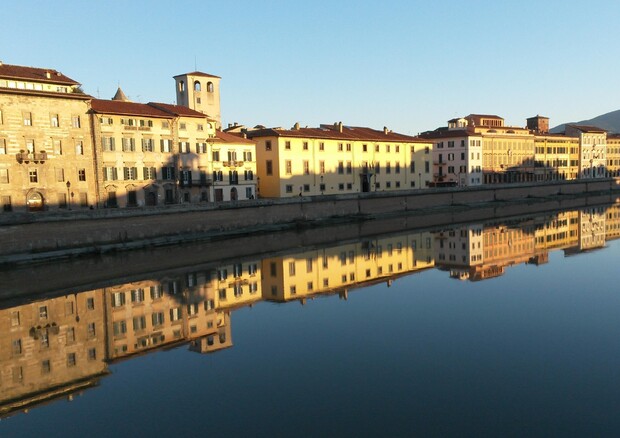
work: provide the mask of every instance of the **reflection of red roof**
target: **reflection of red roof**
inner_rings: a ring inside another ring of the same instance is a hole
[[[169,113],[169,114],[178,116],[195,117],[205,118],[208,117],[204,114],[186,107],[178,105],[152,102],[149,102],[148,105],[164,111]]]
[[[50,83],[68,85],[79,85],[79,83],[57,71],[52,69],[48,69],[4,64],[0,64],[0,77],[10,79],[34,80],[33,81]],[[48,79],[48,72],[50,77]]]
[[[338,126],[330,125],[323,125],[319,128],[282,129],[274,128],[260,129],[246,132],[249,137],[265,137],[272,136],[287,137],[329,139],[359,141],[367,141],[371,142],[375,141],[410,142],[427,142],[419,137],[409,136],[389,131],[386,133],[381,130],[376,130],[365,127],[359,127],[343,126],[340,133]]]
[[[173,118],[172,114],[147,104],[119,101],[96,99],[92,99],[91,104],[91,108],[95,113],[104,114],[132,115],[139,116],[143,116],[163,118]]]
[[[205,73],[204,72],[194,71],[195,72],[187,73],[183,74],[174,76],[173,78],[175,78],[183,76],[198,76],[214,78],[221,79],[221,77]]]
[[[243,136],[231,133],[226,133],[218,130],[216,133],[216,137],[220,140],[225,143],[248,144],[254,145],[257,143],[244,137]]]

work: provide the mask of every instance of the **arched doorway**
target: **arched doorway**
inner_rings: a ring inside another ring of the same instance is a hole
[[[44,211],[44,198],[39,192],[33,191],[27,195],[27,206],[29,211]]]
[[[234,186],[231,190],[230,195],[231,201],[236,201],[238,198],[238,193],[236,188]]]

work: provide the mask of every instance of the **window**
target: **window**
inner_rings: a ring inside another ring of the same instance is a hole
[[[244,151],[243,154],[243,160],[246,161],[252,161],[252,152],[250,151]]]
[[[30,112],[23,112],[23,122],[24,126],[32,126],[32,113]]]
[[[87,303],[87,309],[90,310],[94,310],[95,306],[94,298],[90,297],[92,298],[87,298],[86,305]]]
[[[143,170],[143,179],[146,180],[155,180],[156,178],[156,168],[154,167],[144,167]]]
[[[0,138],[0,155],[3,155],[7,153],[6,148],[6,140],[2,138]]]
[[[191,152],[190,149],[190,143],[187,141],[180,141],[179,144],[179,151],[182,153],[187,153]]]
[[[121,307],[125,305],[125,293],[123,292],[117,292],[113,294],[112,299],[112,307],[114,308]]]
[[[184,122],[180,122],[179,125],[179,130],[186,130],[186,123]]]
[[[43,360],[41,364],[41,373],[44,374],[49,374],[51,371],[51,365],[50,360]]]
[[[30,183],[37,183],[38,181],[38,174],[37,169],[29,169],[29,179]]]
[[[62,141],[60,140],[53,140],[53,147],[54,153],[58,155],[62,155],[63,153],[62,145]]]
[[[267,160],[266,163],[266,174],[269,176],[273,175],[273,167],[272,160]]]
[[[285,150],[291,150],[291,141],[285,141]]]
[[[304,160],[303,162],[304,174],[309,175],[310,171],[309,166],[309,162],[308,160]]]
[[[207,143],[205,142],[197,142],[196,145],[196,153],[203,153],[203,154],[207,152]]]
[[[81,181],[86,181],[86,173],[85,169],[79,169],[78,172],[78,180]]]
[[[137,168],[135,167],[125,167],[123,168],[124,176],[124,180],[136,180],[137,178]]]
[[[146,329],[146,318],[143,314],[142,316],[138,316],[133,318],[132,323],[134,332],[141,331]]]
[[[79,115],[76,115],[72,116],[72,127],[75,128],[81,128],[81,122],[80,117]]]
[[[286,193],[292,193],[293,191],[293,185],[286,185],[285,188]]]
[[[169,129],[169,122],[167,121],[162,121],[162,124],[161,125],[163,129]]]
[[[57,114],[51,114],[50,117],[50,123],[51,127],[59,127],[59,115]]]
[[[17,339],[12,341],[12,351],[13,355],[20,355],[22,352],[22,344],[21,339]]]
[[[102,143],[103,151],[114,151],[115,149],[115,141],[114,137],[102,137]]]
[[[76,354],[74,353],[68,353],[67,356],[67,367],[74,367],[76,364]]]
[[[153,327],[157,327],[163,325],[165,321],[164,314],[163,312],[156,312],[152,314],[152,323]]]
[[[388,152],[389,154],[390,150],[390,145],[388,145],[390,144],[386,145],[386,152]]]
[[[396,162],[395,165],[395,173],[398,174],[400,173],[400,162]]]
[[[344,163],[343,161],[339,161],[338,164],[338,174],[344,174]]]
[[[325,173],[325,161],[320,161],[319,164],[320,173],[323,174]]]
[[[390,162],[386,162],[385,173],[387,174],[391,174],[391,164]]]
[[[117,168],[113,167],[104,167],[103,170],[103,175],[104,181],[113,181],[118,179],[118,175]]]
[[[272,144],[270,140],[267,140],[265,143],[265,147],[266,151],[271,151],[272,149]]]
[[[303,144],[303,150],[308,150],[309,148],[309,143],[306,141],[304,141]]]
[[[88,350],[88,360],[92,361],[95,360],[96,360],[96,348],[91,348],[89,349]]]
[[[346,149],[347,151],[351,151],[352,150],[352,146],[351,143],[347,143],[346,145]]]
[[[153,152],[154,150],[154,140],[149,138],[150,139],[143,138],[142,141],[142,151],[145,152]]]
[[[251,170],[245,170],[244,173],[244,178],[246,181],[251,180],[253,180],[253,171]]]
[[[96,335],[96,330],[95,323],[93,322],[87,324],[87,337],[90,338],[94,338]]]
[[[131,290],[131,302],[134,303],[139,303],[143,302],[145,297],[144,290],[145,289],[139,288],[137,289]]]
[[[122,148],[123,152],[134,152],[135,150],[135,139],[133,138],[123,138],[122,141]]]
[[[338,143],[338,151],[343,151],[343,143]]]
[[[320,142],[319,145],[319,149],[320,151],[324,151],[325,150],[325,146],[324,142]]]
[[[310,190],[310,185],[308,184],[304,184],[303,187],[303,191],[305,192],[309,192]]]
[[[7,169],[0,169],[0,183],[7,184],[9,183],[9,170]]]
[[[347,161],[346,166],[346,173],[348,174],[352,174],[352,163],[351,161]]]
[[[84,153],[83,142],[81,141],[77,141],[75,145],[76,156],[77,155],[83,155]]]
[[[165,180],[174,180],[175,178],[175,168],[173,167],[162,167],[162,179]]]
[[[171,150],[172,140],[168,139],[161,139],[160,142],[160,148],[161,152],[167,152],[167,153],[171,152]]]

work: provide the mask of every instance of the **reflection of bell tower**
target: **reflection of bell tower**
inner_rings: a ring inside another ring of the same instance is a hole
[[[221,126],[220,99],[220,77],[196,71],[195,72],[174,76],[176,83],[176,101],[177,105],[181,105],[205,114],[215,121],[216,121],[218,130]]]

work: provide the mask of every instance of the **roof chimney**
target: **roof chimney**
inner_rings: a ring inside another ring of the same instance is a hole
[[[388,128],[385,126],[384,125],[383,131],[386,136],[389,132]]]
[[[0,66],[4,65],[3,64],[2,60],[0,60]]]
[[[339,122],[338,123],[338,130],[341,134],[343,131],[343,125],[341,121]]]
[[[234,127],[235,127],[239,126],[238,122],[234,122]]]
[[[300,125],[299,122],[296,122],[293,127],[293,130],[298,130],[300,129]]]
[[[228,128],[231,128],[233,126],[232,123],[228,123]]]
[[[51,75],[49,71],[47,71],[46,74],[46,78],[49,79],[51,78]]]

